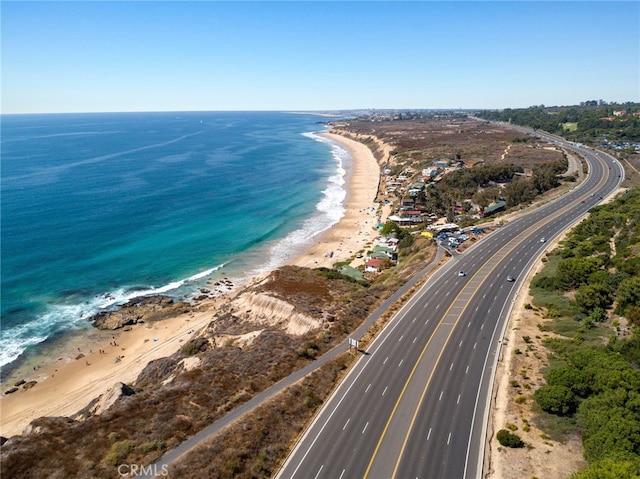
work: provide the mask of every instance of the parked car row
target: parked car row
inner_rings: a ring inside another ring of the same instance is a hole
[[[439,244],[447,243],[451,247],[456,248],[462,243],[468,240],[470,237],[461,230],[455,232],[444,232],[437,235],[436,238]]]

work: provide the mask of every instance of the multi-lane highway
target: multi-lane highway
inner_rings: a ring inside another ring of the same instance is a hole
[[[620,165],[607,154],[539,133],[542,138],[578,152],[590,164],[587,180],[559,199],[508,223],[450,261],[433,275],[374,340],[319,412],[277,474],[282,478],[473,478],[481,476],[487,422],[493,378],[503,334],[514,298],[527,273],[549,242],[586,214],[588,210],[619,186],[624,174]]]

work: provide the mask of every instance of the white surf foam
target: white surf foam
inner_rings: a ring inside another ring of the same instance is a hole
[[[140,289],[122,288],[93,297],[80,303],[68,304],[52,304],[48,306],[46,311],[34,321],[3,330],[0,340],[0,367],[5,366],[15,360],[28,348],[41,343],[57,332],[75,330],[88,326],[87,319],[91,317],[100,311],[121,305],[134,298],[176,292],[181,288],[185,287],[185,294],[189,293],[191,289],[195,289],[196,284],[204,280],[225,266],[224,263],[180,280],[171,282],[163,286]]]
[[[335,225],[346,214],[345,201],[347,197],[347,191],[345,187],[347,174],[346,165],[351,162],[351,158],[347,150],[332,140],[320,136],[314,133],[304,133],[303,135],[323,143],[330,145],[332,156],[335,162],[335,172],[329,177],[321,198],[316,206],[316,214],[303,222],[300,228],[290,233],[284,238],[271,245],[266,254],[267,261],[257,269],[251,272],[251,275],[261,274],[274,269],[285,264],[296,256],[301,253],[312,244],[313,239]]]

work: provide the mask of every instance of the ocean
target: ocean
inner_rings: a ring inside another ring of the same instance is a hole
[[[309,246],[315,236],[337,222],[344,213],[345,183],[350,157],[342,147],[316,135],[327,129],[319,115],[276,112],[179,112],[175,113],[117,113],[25,115],[2,115],[0,151],[1,207],[1,299],[0,366],[6,366],[65,333],[91,328],[88,318],[100,310],[113,307],[141,295],[163,293],[178,298],[192,298],[215,280],[228,277],[236,285],[285,263]]]

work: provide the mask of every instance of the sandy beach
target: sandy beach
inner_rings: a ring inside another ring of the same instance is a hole
[[[345,214],[338,223],[317,237],[313,245],[305,252],[293,260],[291,264],[308,267],[331,267],[336,263],[350,259],[359,251],[365,250],[366,245],[370,244],[378,234],[376,228],[378,221],[378,205],[373,202],[377,194],[380,177],[380,168],[371,151],[363,144],[334,133],[325,133],[321,135],[339,143],[348,150],[353,160],[352,171],[348,174],[347,195],[345,209]],[[384,220],[385,213],[381,213]]]
[[[211,321],[219,304],[226,299],[222,297],[200,303],[198,311],[151,323],[135,325],[130,331],[100,332],[91,341],[70,346],[67,359],[55,360],[23,377],[26,381],[37,380],[37,384],[29,390],[21,389],[9,395],[0,395],[0,436],[9,437],[21,433],[33,419],[43,416],[70,416],[84,408],[91,400],[108,391],[117,382],[132,383],[148,362],[174,353],[199,330]],[[371,151],[363,144],[326,132],[325,136],[338,142],[349,151],[353,160],[351,171],[347,172],[347,195],[344,215],[338,223],[317,237],[311,246],[289,264],[309,267],[332,266],[337,262],[346,260],[367,247],[376,236],[377,206],[374,202],[380,177],[380,168]],[[11,387],[11,383],[3,385],[3,392]],[[71,359],[81,354],[85,355],[78,359]]]

